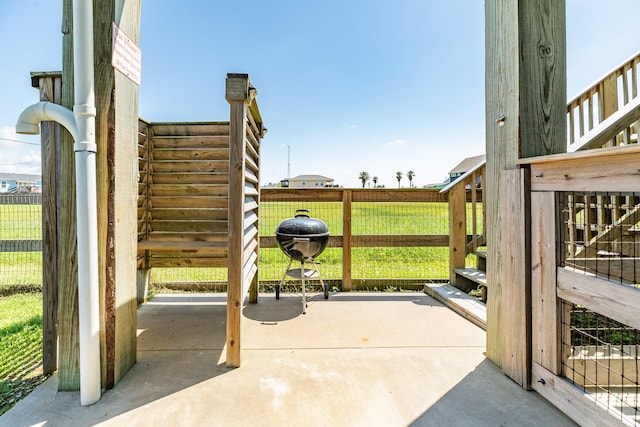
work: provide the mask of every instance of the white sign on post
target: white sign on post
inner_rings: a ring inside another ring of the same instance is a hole
[[[141,49],[113,22],[112,27],[113,38],[112,41],[112,66],[139,86],[141,82]]]

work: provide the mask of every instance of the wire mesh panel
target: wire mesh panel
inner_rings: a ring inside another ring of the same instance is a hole
[[[42,255],[41,248],[42,230],[41,207],[42,199],[41,194],[2,194],[0,198],[0,288],[18,285],[42,285]]]
[[[571,192],[562,194],[564,220],[563,235],[564,235],[563,258],[565,265],[606,279],[616,283],[637,286],[640,281],[640,264],[637,260],[640,255],[640,193],[613,193]]]
[[[342,203],[338,202],[290,201],[274,201],[270,202],[261,202],[260,209],[260,236],[274,236],[278,225],[283,220],[294,217],[297,209],[308,209],[311,217],[319,219],[326,223],[331,235],[341,235],[343,220]],[[260,247],[259,277],[262,282],[277,282],[281,280],[290,259],[277,247]],[[328,280],[340,278],[342,273],[342,249],[328,247],[317,257],[316,261],[320,266],[322,277]]]
[[[444,241],[443,236],[448,236],[448,204],[444,196],[438,201],[427,201],[385,202],[386,194],[374,190],[367,201],[353,203],[352,216],[352,232],[354,240],[364,246],[353,248],[352,269],[354,278],[364,279],[373,286],[384,285],[390,279],[443,279],[448,277],[449,267],[449,259],[448,246],[440,243]]]
[[[445,280],[448,276],[448,205],[446,196],[427,190],[343,189],[269,189],[262,192],[261,211],[261,234],[263,243],[260,249],[260,281],[281,281],[289,261],[288,257],[278,249],[273,238],[277,226],[282,220],[293,217],[297,209],[309,209],[311,217],[323,220],[329,228],[330,237],[327,249],[317,258],[323,279],[330,281],[344,281],[345,268],[350,270],[350,276],[360,289],[378,289],[396,286],[400,283],[408,285],[422,283],[426,280]]]
[[[580,306],[564,301],[562,305],[562,356],[563,375],[590,396],[602,407],[625,423],[633,425],[640,425],[640,415],[638,411],[639,369],[638,353],[640,342],[640,335],[638,330]]]

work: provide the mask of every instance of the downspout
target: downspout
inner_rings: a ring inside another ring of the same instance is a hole
[[[83,406],[90,405],[98,401],[101,395],[100,331],[99,312],[98,252],[96,179],[95,106],[93,52],[93,9],[92,0],[73,0],[74,84],[74,100],[73,113],[64,107],[48,102],[39,102],[25,109],[19,118],[16,127],[16,133],[39,133],[38,124],[42,121],[56,121],[68,129],[74,139],[76,178],[78,281],[80,368],[80,399]]]

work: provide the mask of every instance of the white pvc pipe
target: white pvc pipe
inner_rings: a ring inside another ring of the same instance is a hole
[[[75,141],[77,226],[78,279],[80,369],[80,393],[81,405],[91,405],[101,398],[100,328],[99,309],[98,253],[96,175],[95,110],[93,52],[93,19],[92,0],[73,0],[74,40],[74,102],[73,113],[66,108],[49,102],[40,102],[27,107],[21,114],[16,125],[16,133],[39,134],[39,122],[44,121],[54,121],[63,125],[71,134]]]
[[[78,136],[75,141],[77,218],[79,327],[80,355],[80,391],[81,405],[90,405],[98,401],[101,396],[100,330],[99,315],[98,247],[97,222],[95,117],[96,113],[94,88],[93,43],[93,7],[92,0],[73,0],[74,86],[74,113],[78,130]]]
[[[17,134],[39,134],[39,123],[42,121],[54,121],[63,125],[73,137],[75,141],[77,137],[78,131],[74,114],[68,109],[60,105],[51,102],[41,101],[26,108],[20,115],[15,128]]]

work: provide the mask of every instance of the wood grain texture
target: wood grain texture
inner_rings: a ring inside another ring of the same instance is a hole
[[[43,373],[48,376],[57,370],[57,340],[58,292],[58,266],[60,262],[58,255],[58,245],[56,233],[58,222],[58,206],[57,202],[58,192],[58,184],[57,152],[56,141],[59,141],[62,130],[60,125],[53,122],[42,122],[41,127],[42,186],[42,267],[43,273],[42,284],[43,306]],[[62,74],[55,76],[50,76],[35,77],[40,93],[40,100],[60,104],[62,93]]]
[[[548,370],[556,374],[560,373],[561,366],[560,362],[560,305],[556,291],[556,215],[557,209],[554,192],[533,192],[531,196],[531,240],[532,252],[531,256],[532,282],[531,288],[532,300],[532,358],[534,362],[539,364]]]
[[[343,290],[348,291],[352,290],[352,207],[352,190],[343,190],[342,194],[343,208],[343,214],[342,259],[342,284]]]
[[[501,319],[503,326],[503,347],[502,366],[503,372],[521,386],[525,388],[530,388],[531,337],[530,308],[530,262],[528,226],[530,219],[527,182],[525,170],[521,169],[503,171],[501,175],[501,186],[503,201],[501,205],[502,231],[501,250],[503,262],[500,270],[502,287],[502,301],[503,307]]]
[[[226,97],[230,104],[230,135],[229,140],[230,148],[229,177],[229,193],[235,196],[229,200],[228,269],[226,343],[226,365],[232,367],[239,367],[241,363],[241,324],[242,318],[241,311],[243,303],[243,252],[244,214],[243,208],[244,198],[244,164],[247,106],[244,100],[236,100],[229,96],[239,96],[234,92]],[[232,90],[237,91],[235,85]]]
[[[77,282],[78,282],[76,241],[77,237],[75,188],[75,155],[73,149],[73,138],[66,130],[61,132],[61,137],[58,146],[58,169],[59,173],[58,190],[58,220],[57,237],[60,263],[57,273],[59,307],[58,312],[58,344],[59,348],[58,369],[58,391],[72,391],[79,390],[80,383],[79,372],[79,343]],[[62,105],[70,109],[73,107],[74,97],[73,38],[72,0],[63,0],[63,64]]]
[[[453,270],[465,267],[467,237],[466,226],[466,207],[465,186],[459,185],[451,188],[448,193],[449,201],[449,233],[450,237],[449,246],[450,267],[449,276],[452,284],[455,286],[457,277]]]
[[[500,207],[504,200],[500,183],[500,175],[503,170],[515,169],[518,158],[557,153],[566,150],[566,53],[565,30],[565,1],[544,0],[537,2],[518,2],[514,0],[497,0],[485,3],[486,31],[485,41],[486,45],[486,114],[487,172],[486,177],[487,231],[487,275],[491,286],[488,293],[487,310],[487,357],[498,365],[502,366],[503,326],[500,321],[503,308],[500,274],[504,260],[500,250],[504,218],[500,216]],[[500,123],[495,120],[505,117]]]
[[[558,280],[557,287],[558,297],[590,309],[619,322],[630,326],[636,329],[640,329],[640,318],[638,314],[638,307],[640,303],[640,289],[618,284],[578,271],[573,271],[569,268],[558,268],[557,273]]]

